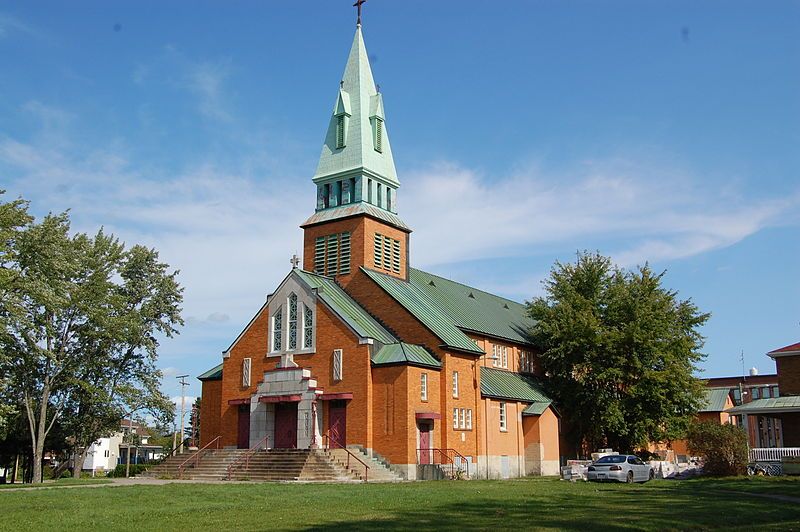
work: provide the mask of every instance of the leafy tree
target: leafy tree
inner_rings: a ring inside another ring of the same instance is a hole
[[[47,215],[39,224],[30,220],[16,235],[5,266],[14,278],[14,289],[2,303],[0,312],[6,320],[1,346],[8,358],[3,368],[26,416],[33,449],[33,482],[41,480],[41,463],[46,437],[62,414],[69,411],[68,423],[81,444],[93,441],[105,432],[127,397],[156,393],[159,376],[154,367],[159,334],[170,338],[176,331],[175,326],[182,323],[180,316],[181,289],[176,280],[177,272],[168,273],[168,265],[159,262],[157,252],[137,245],[128,250],[112,235],[107,235],[101,230],[93,237],[83,234],[71,235],[68,215]]]
[[[19,288],[17,271],[13,266],[16,259],[16,241],[22,228],[32,220],[27,211],[28,203],[20,198],[10,202],[0,202],[0,340],[7,335],[8,326],[12,315],[22,310],[15,304],[17,292]],[[7,428],[8,419],[14,412],[14,402],[8,395],[8,383],[6,375],[0,373],[0,437]],[[0,367],[7,359],[7,354],[0,341]],[[0,189],[0,196],[6,192]]]
[[[740,427],[729,424],[721,424],[709,421],[691,423],[688,433],[687,441],[689,450],[695,455],[702,457],[704,472],[715,476],[731,476],[745,474],[748,462],[748,440],[746,432]]]
[[[579,252],[575,265],[556,262],[544,284],[546,295],[528,302],[528,312],[536,323],[529,332],[532,340],[542,350],[538,361],[547,378],[546,385],[568,417],[569,436],[576,448],[596,448],[608,446],[621,450],[631,450],[648,442],[674,439],[683,435],[702,401],[703,383],[693,375],[704,356],[700,353],[704,340],[697,329],[709,318],[709,314],[701,313],[691,300],[679,300],[676,293],[661,286],[664,273],[656,274],[646,265],[629,272],[614,266],[609,258],[596,253]]]

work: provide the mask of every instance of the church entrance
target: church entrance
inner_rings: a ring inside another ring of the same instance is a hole
[[[250,433],[250,403],[244,404],[238,406],[237,447],[241,449],[248,449],[250,445],[249,439]]]
[[[431,436],[432,425],[426,421],[421,421],[418,423],[419,435],[419,464],[432,464]]]
[[[330,446],[337,448],[346,446],[346,400],[332,400],[329,406],[329,427],[331,439]]]
[[[297,448],[297,442],[298,402],[284,402],[282,403],[275,403],[275,430],[274,435],[275,437],[274,448]]]

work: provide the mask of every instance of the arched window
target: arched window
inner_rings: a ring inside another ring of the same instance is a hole
[[[289,328],[288,345],[287,350],[295,350],[297,347],[297,323],[298,319],[297,312],[297,296],[293,292],[289,297],[289,311],[288,316]]]
[[[308,349],[312,347],[313,343],[313,310],[307,306],[304,306],[303,327],[303,348]]]
[[[272,351],[278,351],[282,350],[282,329],[283,331],[282,322],[282,308],[279,307],[273,316],[272,320],[273,330],[273,342]]]

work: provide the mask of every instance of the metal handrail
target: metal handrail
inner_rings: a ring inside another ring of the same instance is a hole
[[[250,458],[259,450],[268,448],[268,436],[266,436],[253,446],[248,449],[248,451],[241,456],[237,457],[227,468],[227,480],[231,480],[234,469],[240,466],[244,461],[245,467],[245,471],[249,471]]]
[[[178,477],[182,479],[184,470],[185,470],[186,466],[190,461],[194,461],[194,467],[197,467],[201,455],[206,453],[211,445],[215,445],[215,449],[218,450],[219,448],[219,442],[222,436],[217,436],[187,459],[181,463],[178,467]]]
[[[364,478],[364,482],[368,482],[368,475],[370,466],[368,465],[351,451],[344,446],[339,440],[330,435],[330,430],[327,430],[323,436],[324,442],[324,448],[327,453],[330,454],[330,442],[333,441],[339,448],[344,450],[347,454],[346,468],[356,474],[358,473],[350,467],[350,458],[351,456],[363,465],[365,469]]]
[[[455,463],[455,458],[458,457],[462,464],[468,464],[466,457],[454,449],[450,448],[417,448],[418,456],[418,463],[420,460],[422,452],[433,453],[434,457],[438,455],[442,458],[438,464],[435,458],[432,457],[432,465],[450,465],[450,473],[452,477],[456,466]]]

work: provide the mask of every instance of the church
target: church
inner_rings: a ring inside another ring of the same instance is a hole
[[[398,207],[399,180],[395,168],[382,96],[374,82],[359,20],[344,72],[338,88],[313,183],[317,191],[314,212],[301,226],[304,232],[302,265],[295,257],[291,270],[220,358],[222,363],[198,377],[202,383],[201,446],[219,436],[220,445],[227,448],[309,449],[326,446],[356,448],[383,461],[405,479],[418,479],[423,466],[454,460],[473,479],[559,474],[560,415],[538,384],[536,357],[524,334],[531,323],[522,304],[411,267],[411,228],[402,220]]]

